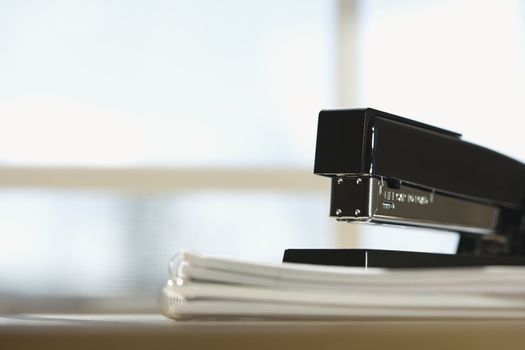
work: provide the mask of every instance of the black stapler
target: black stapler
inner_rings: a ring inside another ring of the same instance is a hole
[[[301,263],[332,265],[405,268],[495,265],[525,265],[525,164],[494,151],[462,140],[460,134],[380,111],[368,108],[364,109],[324,110],[319,113],[314,173],[331,178],[331,192],[330,215],[340,221],[412,226],[459,232],[460,238],[456,254],[448,254],[358,249],[287,249],[282,261]]]

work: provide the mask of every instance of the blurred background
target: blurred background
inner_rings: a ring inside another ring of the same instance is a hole
[[[285,248],[296,247],[360,247],[452,252],[458,238],[453,234],[337,223],[328,217],[329,180],[312,175],[317,117],[319,109],[368,106],[462,133],[464,138],[525,161],[525,3],[518,0],[486,1],[448,0],[292,0],[60,1],[0,0],[0,312],[92,312],[157,311],[156,294],[167,277],[168,260],[181,248],[216,255],[278,263]]]

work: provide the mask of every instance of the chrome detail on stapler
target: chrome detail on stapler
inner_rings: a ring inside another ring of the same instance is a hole
[[[383,223],[408,226],[416,226],[480,234],[494,234],[497,226],[499,212],[499,208],[461,199],[400,183],[397,188],[390,187],[382,178],[370,177],[347,177],[336,179],[337,184],[332,192],[332,201],[337,207],[332,215],[341,221]],[[357,179],[369,186],[357,185]]]

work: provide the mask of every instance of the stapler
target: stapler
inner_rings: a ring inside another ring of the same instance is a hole
[[[410,226],[457,232],[460,236],[456,254],[443,254],[361,249],[286,249],[283,261],[288,262],[331,265],[404,268],[500,265],[525,265],[525,164],[497,152],[463,140],[460,134],[374,109],[323,110],[319,113],[314,173],[331,178],[330,216],[345,222]]]

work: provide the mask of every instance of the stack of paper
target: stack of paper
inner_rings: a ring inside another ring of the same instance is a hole
[[[525,318],[525,267],[489,267],[426,269],[393,269],[338,267],[286,263],[278,264],[261,264],[228,259],[208,257],[182,252],[172,261],[170,267],[171,277],[161,291],[160,303],[164,315],[173,318],[307,318],[312,319],[329,318],[333,319],[384,318]]]

